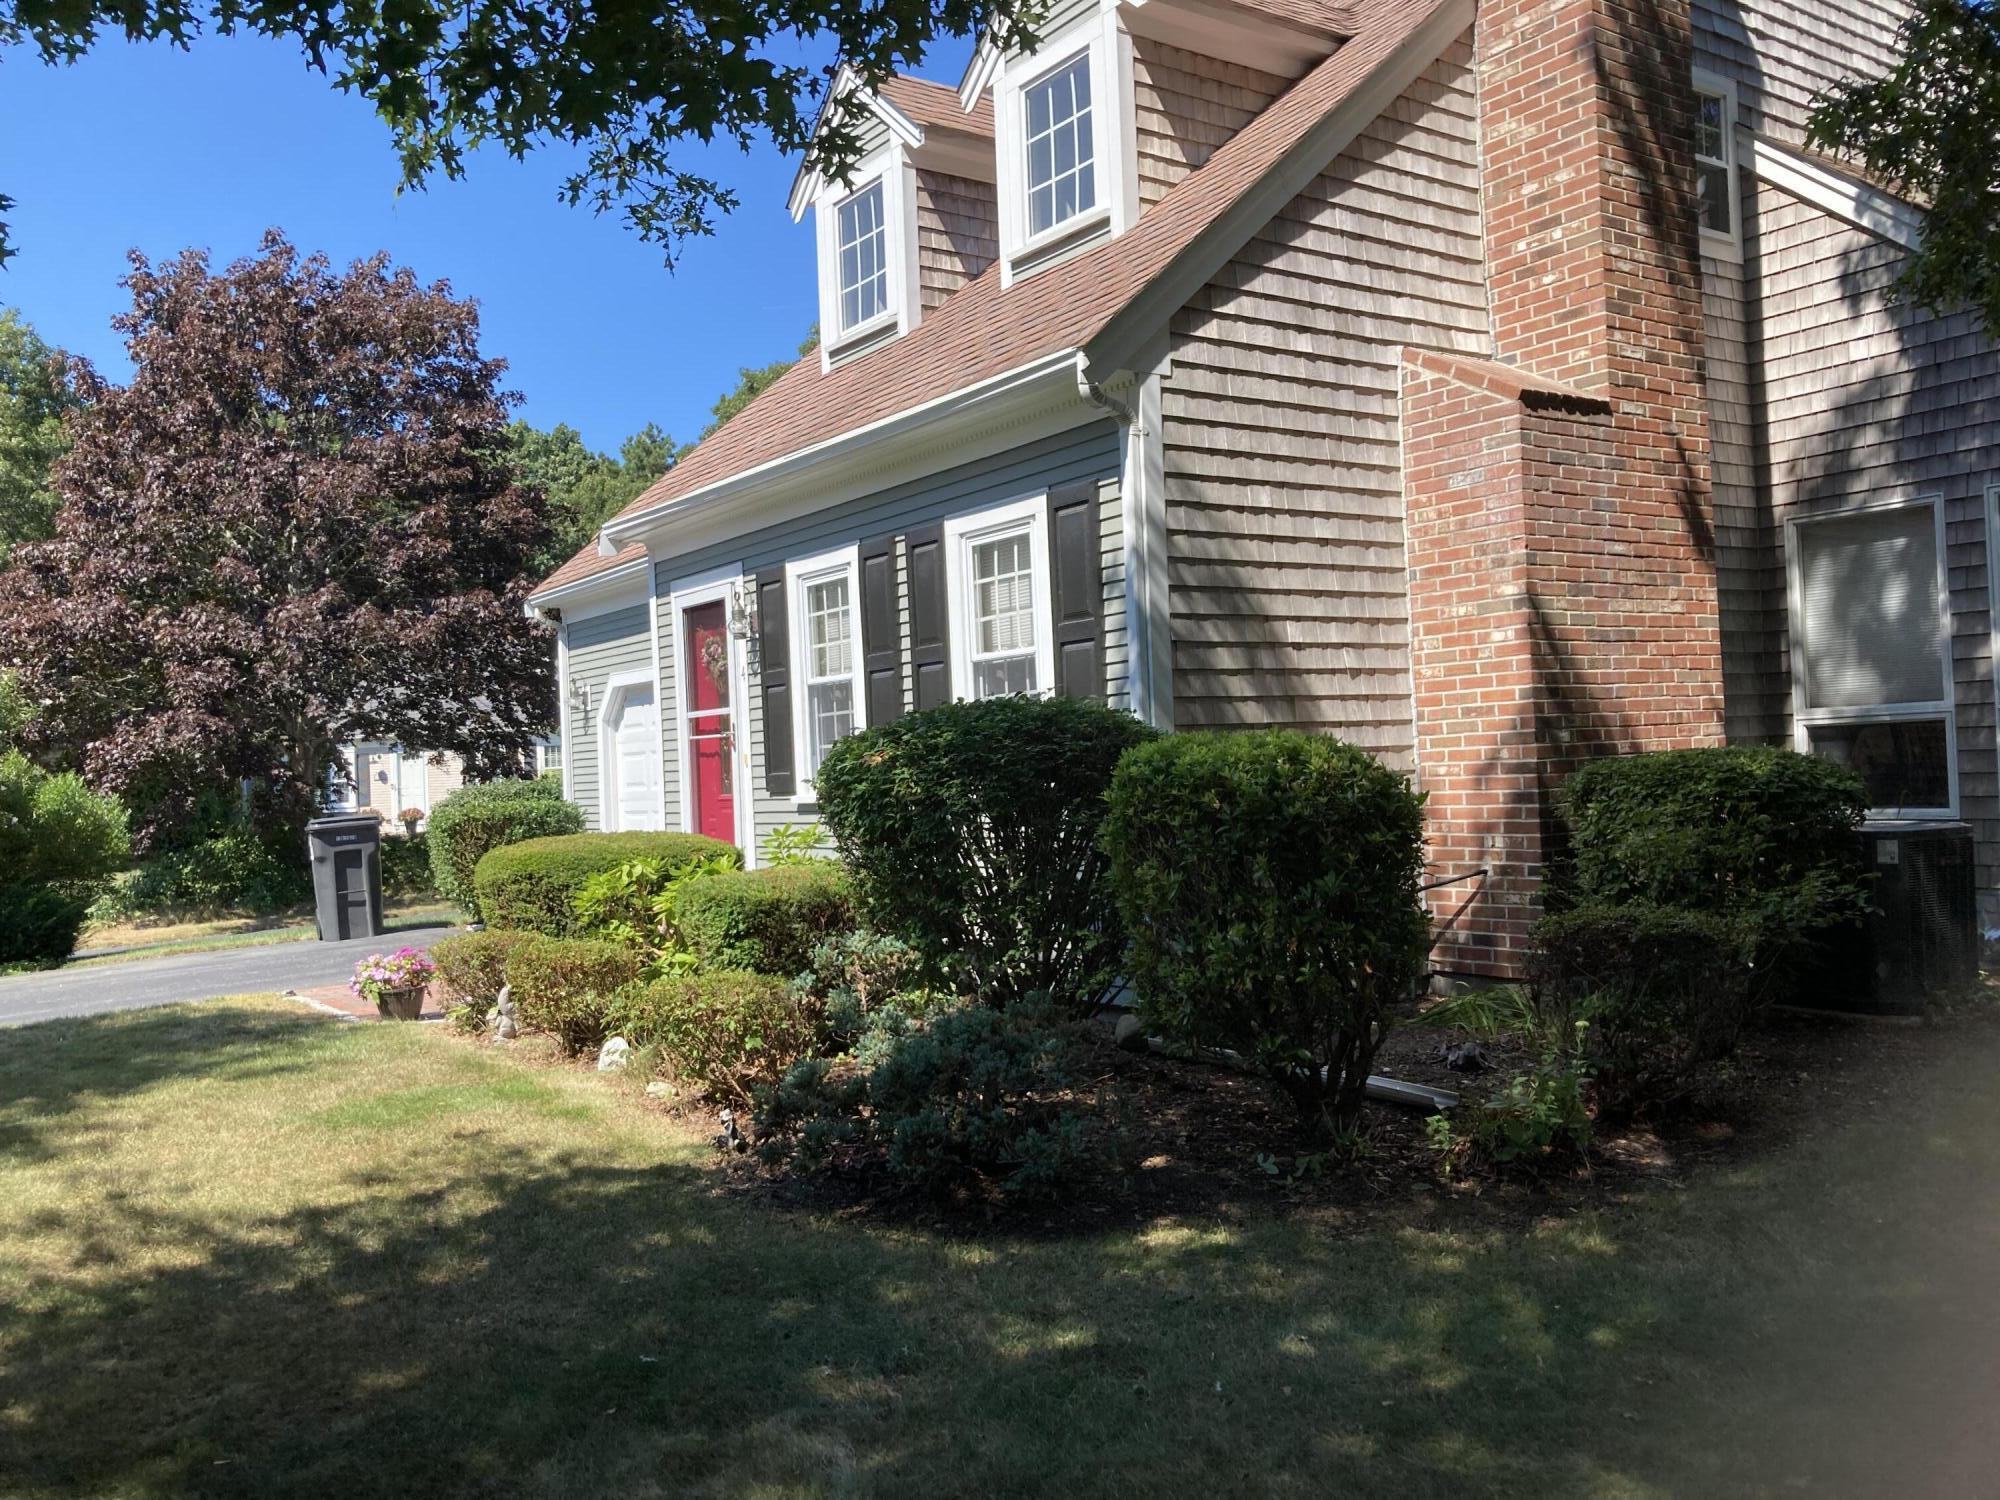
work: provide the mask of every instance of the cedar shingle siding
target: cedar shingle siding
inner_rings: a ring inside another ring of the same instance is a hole
[[[1865,499],[1943,497],[1953,631],[1952,656],[1961,815],[1976,829],[1982,905],[1988,922],[2000,916],[2000,790],[1991,651],[1985,491],[2000,479],[2000,354],[1967,314],[1944,318],[1890,305],[1888,289],[1903,256],[1900,249],[1744,173],[1744,264],[1704,258],[1704,309],[1709,341],[1728,725],[1732,740],[1792,742],[1785,522]],[[1737,84],[1741,123],[1788,144],[1802,145],[1811,95],[1841,76],[1878,74],[1892,65],[1903,6],[1871,0],[1758,0],[1739,6],[1700,0],[1695,9],[1698,62]]]
[[[998,255],[997,209],[993,184],[920,168],[916,174],[918,221],[918,274],[922,310],[928,312],[942,305],[946,298],[986,270]]]
[[[1172,374],[1163,389],[1176,721],[1181,727],[1281,724],[1329,729],[1409,769],[1412,715],[1397,406],[1400,350],[1404,343],[1482,355],[1490,349],[1482,269],[1470,39],[1455,45],[1310,188],[1286,207],[1172,322]]]

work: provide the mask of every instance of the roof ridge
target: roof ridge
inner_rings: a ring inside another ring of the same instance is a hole
[[[665,509],[706,489],[1065,349],[1081,349],[1176,264],[1244,198],[1309,140],[1312,128],[1355,92],[1452,0],[1361,0],[1358,34],[1316,65],[1155,202],[1123,234],[1002,289],[997,262],[957,291],[908,333],[859,358],[822,370],[814,357],[805,357],[606,523]],[[575,580],[568,563],[542,587]]]

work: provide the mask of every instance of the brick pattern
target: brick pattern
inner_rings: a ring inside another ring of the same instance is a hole
[[[1685,0],[1488,0],[1478,14],[1483,203],[1494,348],[1522,376],[1517,394],[1491,375],[1432,354],[1406,353],[1403,404],[1419,772],[1431,799],[1432,860],[1442,875],[1487,868],[1484,886],[1448,888],[1435,902],[1442,916],[1466,906],[1441,946],[1440,965],[1485,974],[1518,974],[1540,871],[1550,851],[1552,794],[1567,771],[1592,754],[1721,742],[1722,696],[1698,237],[1693,198],[1690,18]]]

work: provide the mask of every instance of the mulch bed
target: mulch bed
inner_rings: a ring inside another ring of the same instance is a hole
[[[1301,1147],[1287,1102],[1259,1078],[1233,1070],[1116,1050],[1106,1038],[1092,1056],[1089,1081],[1115,1100],[1124,1135],[1118,1165],[1058,1205],[1006,1206],[972,1195],[947,1202],[905,1191],[870,1163],[858,1161],[809,1177],[763,1171],[749,1156],[724,1156],[723,1192],[765,1201],[778,1210],[895,1221],[951,1232],[1063,1236],[1172,1217],[1229,1224],[1267,1215],[1297,1215],[1356,1228],[1385,1214],[1406,1220],[1467,1204],[1492,1228],[1579,1211],[1773,1151],[1804,1131],[1891,1106],[1977,1018],[1903,1026],[1831,1015],[1779,1013],[1748,1038],[1725,1089],[1712,1101],[1690,1101],[1664,1118],[1599,1131],[1588,1167],[1442,1175],[1419,1110],[1371,1102],[1363,1119],[1367,1145],[1358,1161],[1297,1170]],[[1468,1102],[1509,1076],[1522,1061],[1489,1044],[1490,1072],[1467,1076],[1445,1065],[1442,1044],[1465,1039],[1449,1030],[1411,1027],[1393,1033],[1374,1071],[1459,1092]],[[697,1125],[714,1120],[714,1111],[683,1104],[676,1110]]]

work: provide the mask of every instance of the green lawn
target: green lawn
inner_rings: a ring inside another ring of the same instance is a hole
[[[234,1001],[0,1032],[0,1494],[39,1495],[1272,1495],[1991,1494],[2000,1329],[2000,1036],[1977,1028],[1940,1047],[1922,1086],[1870,1102],[1865,1121],[1618,1207],[1521,1230],[1488,1202],[1448,1202],[1364,1221],[1180,1222],[1079,1237],[961,1237],[783,1212],[717,1192],[706,1146],[595,1076],[494,1055],[430,1028],[332,1024],[267,1001]]]

